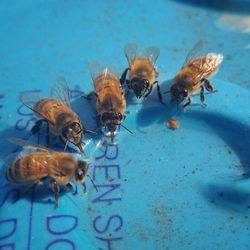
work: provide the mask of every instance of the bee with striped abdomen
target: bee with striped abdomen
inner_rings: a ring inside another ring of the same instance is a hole
[[[184,108],[188,106],[191,102],[191,95],[197,93],[195,92],[200,92],[200,98],[202,105],[206,107],[204,93],[204,87],[208,92],[213,92],[215,91],[211,83],[208,78],[216,74],[223,60],[223,55],[215,53],[209,53],[206,55],[201,55],[203,45],[201,41],[194,46],[188,54],[186,59],[184,65],[180,71],[176,76],[172,85],[169,92],[170,92],[172,96],[172,100],[179,104],[181,102],[184,100],[187,100],[183,107]]]
[[[79,116],[71,109],[70,104],[69,90],[66,82],[64,78],[60,78],[52,87],[51,92],[52,98],[47,98],[41,99],[37,93],[31,92],[25,92],[21,94],[20,99],[22,103],[33,111],[37,115],[38,119],[35,125],[32,129],[32,133],[37,133],[40,129],[43,122],[47,123],[46,137],[47,145],[49,145],[49,132],[51,131],[54,135],[58,136],[65,145],[65,147],[70,143],[71,143],[78,147],[82,154],[84,151],[82,147],[84,131],[89,131],[84,128]]]
[[[93,62],[90,66],[91,73],[94,84],[95,94],[97,98],[96,107],[99,121],[101,126],[106,127],[110,133],[111,137],[111,141],[113,142],[114,136],[117,126],[121,126],[128,130],[131,133],[126,127],[122,124],[126,117],[124,113],[125,113],[126,109],[126,101],[124,91],[117,76],[112,70],[107,67],[102,67],[102,65],[97,62]]]
[[[152,46],[147,48],[143,53],[139,54],[137,45],[133,44],[127,44],[124,49],[124,52],[127,58],[130,67],[125,70],[121,78],[121,84],[127,83],[128,88],[133,90],[135,95],[137,98],[146,97],[152,92],[153,85],[157,84],[157,91],[158,97],[160,102],[163,103],[162,99],[162,95],[161,95],[159,82],[156,80],[159,74],[155,66],[155,63],[159,56],[160,50],[156,47]],[[127,78],[128,73],[128,80]]]
[[[85,161],[79,160],[75,158],[71,155],[67,153],[53,151],[39,145],[36,145],[18,138],[12,138],[9,140],[13,143],[23,146],[30,146],[37,150],[37,151],[23,156],[13,161],[7,169],[6,175],[6,179],[11,183],[19,185],[30,186],[42,185],[45,180],[50,180],[51,185],[52,189],[55,194],[55,203],[58,208],[58,202],[60,190],[60,186],[64,186],[71,190],[72,190],[72,186],[69,181],[73,181],[84,186],[84,192],[86,192],[86,177],[90,178],[88,174],[88,163]],[[96,187],[91,179],[92,183],[96,189]]]

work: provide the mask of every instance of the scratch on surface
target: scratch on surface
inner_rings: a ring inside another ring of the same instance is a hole
[[[235,32],[246,33],[250,33],[250,16],[240,17],[241,16],[231,15],[222,15],[216,22],[217,27],[221,28],[222,29]]]

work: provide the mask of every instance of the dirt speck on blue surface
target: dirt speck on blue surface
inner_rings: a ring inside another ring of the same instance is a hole
[[[232,154],[233,152],[233,151],[226,143],[224,146],[226,149],[228,153],[228,154]]]
[[[126,165],[130,165],[132,161],[133,160],[128,160],[126,163]]]
[[[151,234],[150,230],[151,231],[150,227],[146,227],[144,222],[141,220],[137,220],[133,226],[134,230],[134,232],[137,236],[138,234],[139,239],[145,242],[148,242],[151,238]]]
[[[155,230],[155,240],[156,244],[159,249],[163,249],[166,248],[174,232],[173,221],[171,217],[170,211],[166,205],[167,204],[160,204],[156,207],[154,207],[152,208],[153,216],[155,221],[155,225],[157,225],[156,229]]]
[[[88,213],[91,213],[92,211],[92,209],[89,205],[87,209]]]
[[[109,177],[109,182],[112,182],[116,179],[112,177],[110,179]]]

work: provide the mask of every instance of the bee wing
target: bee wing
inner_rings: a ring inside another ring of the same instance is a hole
[[[126,44],[124,48],[124,52],[127,59],[129,63],[130,66],[131,64],[136,57],[137,57],[138,51],[138,46],[136,44],[128,43],[130,44]]]
[[[38,93],[37,91],[26,91],[21,93],[19,98],[22,103],[27,107],[33,111],[35,113],[42,117],[46,120],[52,124],[55,124],[51,121],[46,116],[46,115],[39,112],[35,109],[35,105],[42,99]]]
[[[93,79],[93,82],[105,69],[105,67],[98,61],[94,61],[90,63],[89,66],[90,71],[92,79]]]
[[[203,40],[202,42],[201,40],[197,42],[188,53],[184,63],[183,66],[183,67],[189,63],[190,62],[194,60],[192,59],[198,58],[204,56],[203,51]]]
[[[39,92],[33,91],[24,91],[26,92],[21,92],[21,93],[19,98],[22,103],[29,108],[35,112],[37,111],[34,110],[34,106],[42,99],[38,93]]]
[[[147,57],[154,65],[155,63],[158,58],[160,54],[160,52],[159,48],[158,48],[154,46],[151,46],[147,48],[147,50],[146,48],[144,53],[145,57]]]
[[[223,54],[209,53],[205,56],[201,57],[201,59],[193,62],[193,64],[198,70],[199,74],[197,74],[197,78],[200,79],[201,79],[207,75],[211,75],[215,74],[215,73],[222,62],[223,60]],[[202,63],[200,63],[200,60],[202,60]]]
[[[225,57],[221,54],[213,53],[208,53],[206,57],[208,60],[212,68],[215,68],[219,66],[222,62],[224,58]]]
[[[106,75],[107,77],[107,74],[111,74],[117,77],[118,77],[115,69],[114,66],[110,65],[106,66],[102,64],[98,61],[92,61],[89,66],[91,74],[93,81],[99,76],[102,74],[104,75],[104,79]]]
[[[48,148],[38,144],[32,143],[32,142],[21,139],[21,138],[12,137],[8,139],[11,143],[24,147],[31,147],[38,150],[39,151],[46,152],[55,153],[56,151],[49,149]]]
[[[61,101],[69,107],[70,107],[70,93],[67,82],[64,77],[59,77],[52,86],[51,90],[51,94],[52,98],[56,99]]]

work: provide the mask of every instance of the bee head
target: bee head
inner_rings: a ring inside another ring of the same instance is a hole
[[[109,112],[105,112],[101,114],[100,119],[101,123],[106,126],[108,127],[109,131],[115,131],[117,125],[120,125],[125,118],[125,114],[124,116],[121,112],[116,112],[113,111]]]
[[[79,122],[74,122],[70,124],[62,129],[62,133],[63,139],[79,147],[80,147],[81,143],[82,143],[83,131],[82,124]]]
[[[82,184],[84,183],[87,175],[88,167],[89,167],[87,162],[85,161],[78,160],[78,165],[76,169],[75,175],[75,179],[77,183]]]
[[[123,113],[117,112],[112,111],[110,112],[105,112],[100,116],[100,120],[103,125],[107,127],[108,130],[111,134],[111,139],[113,142],[114,135],[115,130],[116,132],[116,127],[122,124],[123,120],[125,119],[125,115],[121,114]]]
[[[182,101],[188,97],[188,91],[185,87],[179,86],[174,84],[170,89],[171,94],[172,96],[172,100],[178,103],[182,102]]]
[[[130,88],[133,89],[134,92],[137,98],[140,98],[145,95],[146,91],[150,90],[149,89],[149,81],[146,79],[144,79],[136,77],[134,78],[132,78],[130,82]]]

